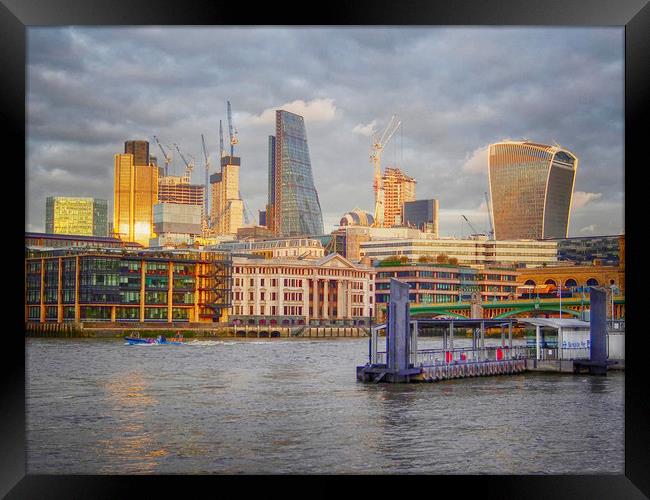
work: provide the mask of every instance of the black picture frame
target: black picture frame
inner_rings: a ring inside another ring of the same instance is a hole
[[[26,149],[14,146],[26,142],[25,90],[26,26],[42,25],[302,25],[500,25],[625,26],[625,175],[626,193],[625,216],[628,223],[626,261],[631,273],[626,273],[626,323],[630,325],[626,355],[625,392],[625,475],[543,476],[427,476],[417,481],[428,495],[438,495],[448,486],[453,497],[478,495],[483,498],[643,498],[650,495],[649,433],[650,413],[640,303],[641,299],[644,197],[629,195],[639,186],[647,164],[642,124],[647,120],[650,83],[650,6],[646,0],[542,0],[530,1],[504,0],[402,1],[329,2],[294,5],[287,3],[242,4],[201,0],[170,1],[30,0],[0,0],[0,70],[0,100],[6,128],[4,134],[6,187],[4,199],[3,221],[9,241],[4,249],[4,271],[9,273],[3,310],[12,320],[5,323],[3,352],[8,353],[2,364],[2,397],[0,409],[2,432],[0,494],[13,498],[113,498],[134,496],[134,488],[144,488],[151,497],[156,489],[169,494],[193,494],[188,485],[207,488],[208,495],[226,494],[220,489],[230,482],[237,494],[252,492],[263,483],[276,483],[278,494],[287,488],[287,477],[266,476],[260,481],[220,476],[81,476],[25,475],[25,351],[22,297],[15,284],[24,282],[24,247],[21,243],[25,229],[19,199],[12,203],[7,195],[17,190]],[[319,493],[342,492],[351,478],[314,476],[307,479],[319,482]],[[382,494],[386,485],[406,478],[367,476],[361,494]],[[422,494],[408,486],[405,494]]]

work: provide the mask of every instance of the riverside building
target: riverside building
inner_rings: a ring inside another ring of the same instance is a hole
[[[122,249],[73,249],[41,250],[27,249],[25,261],[25,322],[113,322],[124,323],[227,322],[231,284],[230,277],[231,266],[228,255],[216,252],[132,250]]]
[[[85,197],[46,197],[46,233],[51,234],[76,235],[104,237],[108,237],[108,205],[107,200]]]
[[[552,146],[525,141],[506,141],[489,145],[488,177],[490,192],[492,219],[494,223],[494,238],[502,240],[556,238],[566,238],[568,234],[570,212],[578,160],[574,154],[558,146]]]
[[[311,166],[305,126],[303,117],[283,110],[276,110],[276,135],[269,137],[268,202],[266,213],[267,225],[277,237],[307,236],[323,234],[322,214],[318,196],[314,183]]]
[[[413,304],[428,304],[449,303],[470,300],[472,292],[479,292],[482,300],[506,300],[515,296],[519,272],[516,268],[490,267],[484,267],[480,269],[466,266],[457,266],[445,264],[427,264],[421,263],[399,264],[391,264],[387,263],[376,266],[376,304],[384,304],[389,301],[390,289],[390,278],[396,278],[409,284],[409,301]]]
[[[323,325],[368,326],[374,313],[374,268],[355,264],[336,253],[317,259],[280,258],[271,260],[253,256],[233,256],[233,271],[232,306],[230,322],[237,325],[318,326]]]
[[[225,251],[255,255],[263,257],[267,259],[284,258],[316,259],[324,257],[325,253],[325,249],[320,240],[309,238],[289,238],[285,239],[279,239],[259,241],[230,241],[220,243],[213,248],[219,251]]]

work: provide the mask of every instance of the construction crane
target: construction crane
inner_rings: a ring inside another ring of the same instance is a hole
[[[204,205],[204,226],[206,229],[209,225],[209,180],[210,160],[205,143],[204,135],[201,133],[202,146],[204,158],[205,166],[205,182]]]
[[[244,223],[246,224],[250,224],[250,221],[255,219],[254,218],[247,205],[245,201],[242,197],[240,192],[238,192],[239,199],[241,199],[243,204],[243,211]]]
[[[474,227],[469,220],[465,215],[461,215],[463,218],[467,223],[470,227],[475,235],[478,234],[480,234]]]
[[[489,230],[489,237],[492,241],[494,238],[494,228],[492,218],[492,214],[491,205],[488,198],[488,193],[486,192],[488,191],[484,192],[486,203],[486,207],[488,212]]]
[[[219,127],[220,145],[220,158],[223,158],[226,154],[224,147],[224,146],[222,122],[220,119],[219,123]]]
[[[174,148],[175,147],[184,163],[185,163],[186,167],[185,173],[183,177],[187,182],[188,184],[190,181],[191,173],[194,167],[194,157],[189,154],[187,155],[191,158],[190,159],[189,163],[187,160],[180,150],[177,144],[174,144]]]
[[[383,227],[384,223],[384,193],[381,176],[381,153],[401,124],[396,115],[392,115],[390,121],[380,137],[374,136],[372,145],[370,159],[374,166],[374,178],[373,187],[375,195],[375,199],[374,220],[373,227]]]
[[[169,176],[168,167],[172,160],[172,154],[165,151],[157,136],[153,136],[154,139],[158,145],[160,149],[163,154],[165,166],[164,167],[164,176]]]
[[[230,148],[230,155],[234,157],[234,147],[238,142],[237,133],[237,129],[233,125],[231,106],[230,101],[227,101],[227,115],[229,128]]]

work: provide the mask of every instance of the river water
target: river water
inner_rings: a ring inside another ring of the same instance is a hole
[[[606,377],[532,373],[421,384],[364,384],[356,381],[355,367],[367,361],[368,339],[295,340],[291,339],[247,339],[187,340],[185,346],[127,346],[119,339],[26,339],[27,472],[39,474],[133,474],[334,473],[503,474],[624,473],[624,373],[610,371]],[[439,346],[439,341],[420,339],[420,348]],[[461,347],[466,339],[456,339],[456,347]]]

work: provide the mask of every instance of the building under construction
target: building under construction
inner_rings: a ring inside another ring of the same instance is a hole
[[[168,203],[188,205],[197,205],[202,207],[202,220],[204,216],[203,212],[205,188],[203,185],[195,184],[190,184],[186,177],[170,176],[159,178],[158,199],[159,203]]]
[[[239,192],[239,172],[241,160],[237,157],[228,155],[221,158],[221,172],[210,175],[211,195],[211,211],[210,215],[211,225],[210,233],[215,236],[226,235],[236,235],[238,229],[242,227],[243,223],[243,201],[240,197]]]

